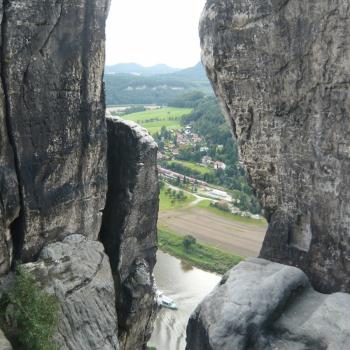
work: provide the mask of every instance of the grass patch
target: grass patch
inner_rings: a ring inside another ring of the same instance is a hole
[[[165,187],[161,189],[160,194],[160,211],[166,211],[175,209],[179,209],[187,207],[188,205],[196,199],[196,197],[188,193],[185,193],[186,199],[182,201],[172,201],[171,197],[165,193],[166,189],[166,187]]]
[[[201,269],[221,274],[223,274],[244,259],[243,258],[220,250],[211,246],[198,243],[194,243],[189,250],[186,250],[183,243],[184,237],[175,234],[167,229],[162,228],[158,228],[158,243],[160,249]]]
[[[267,227],[267,223],[265,219],[253,219],[249,217],[245,217],[227,212],[224,211],[214,207],[210,206],[211,200],[206,200],[199,202],[195,207],[207,210],[216,215],[218,215],[233,221],[242,223],[257,227]]]
[[[169,164],[173,163],[176,164],[181,165],[186,168],[191,170],[192,171],[196,171],[202,175],[209,174],[211,175],[214,174],[214,169],[210,168],[194,163],[187,161],[175,160],[174,160],[166,162]]]
[[[29,273],[22,269],[18,269],[12,289],[0,299],[0,321],[1,327],[15,350],[31,349],[32,350],[58,350],[53,341],[53,337],[58,323],[59,305],[56,297],[43,291],[36,283],[34,279]]]
[[[181,129],[181,120],[183,116],[188,114],[193,110],[189,108],[159,108],[161,109],[151,110],[145,111],[126,115],[122,118],[133,121],[139,124],[144,127],[152,134],[159,132],[162,126],[164,126],[168,129]]]

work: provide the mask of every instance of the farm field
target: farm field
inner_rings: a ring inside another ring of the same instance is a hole
[[[187,193],[185,194],[186,198],[182,201],[174,200],[168,195],[166,193],[164,188],[162,189],[161,189],[159,198],[160,200],[160,211],[167,211],[171,210],[184,208],[186,207],[192,202],[196,200],[196,197]]]
[[[197,208],[200,208],[210,212],[213,214],[223,217],[227,219],[235,222],[257,227],[266,229],[267,225],[267,223],[265,219],[256,219],[233,214],[229,212],[226,212],[215,207],[211,206],[210,207],[211,200],[203,200],[196,205]]]
[[[183,116],[188,114],[193,110],[189,108],[168,108],[163,108],[130,114],[123,116],[124,119],[133,121],[143,126],[152,134],[159,132],[163,125],[169,129],[180,129],[181,125],[180,123]]]
[[[190,207],[183,209],[159,212],[159,227],[170,231],[178,235],[192,235],[200,242],[243,257],[255,257],[259,254],[266,231],[267,224],[257,222],[253,219],[240,218],[233,215],[226,217],[206,208],[196,207]],[[198,205],[204,205],[203,202]]]
[[[172,160],[167,162],[168,164],[172,163],[180,165],[193,171],[196,171],[202,175],[208,174],[212,174],[214,173],[214,169],[199,165],[192,162],[186,161],[176,160]]]

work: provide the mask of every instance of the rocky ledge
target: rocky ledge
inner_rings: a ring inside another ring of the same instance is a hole
[[[347,350],[350,346],[350,316],[348,311],[350,307],[350,295],[343,293],[338,293],[327,295],[316,292],[311,286],[309,281],[305,274],[299,269],[261,259],[250,259],[241,263],[225,275],[219,284],[210,295],[206,297],[191,317],[187,330],[187,350]]]
[[[37,262],[26,264],[22,266],[33,275],[43,288],[57,297],[60,303],[60,313],[58,329],[55,339],[60,350],[92,349],[107,350],[114,350],[119,349],[118,342],[118,326],[116,310],[114,306],[115,294],[113,278],[108,256],[105,254],[103,245],[99,242],[89,240],[81,235],[72,235],[59,242],[50,244],[43,249]]]

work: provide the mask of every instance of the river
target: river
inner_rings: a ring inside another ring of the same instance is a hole
[[[184,350],[186,343],[186,327],[191,314],[206,295],[217,285],[221,278],[219,275],[200,270],[189,265],[159,250],[157,256],[157,263],[154,272],[158,288],[167,296],[171,297],[177,304],[178,310],[175,311],[163,308],[159,312],[152,337],[148,345],[154,347],[158,350]]]

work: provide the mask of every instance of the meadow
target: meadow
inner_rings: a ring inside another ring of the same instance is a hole
[[[209,168],[192,162],[179,160],[172,160],[166,163],[170,164],[172,164],[171,163],[180,165],[192,171],[194,171],[199,173],[202,175],[209,174],[214,174],[214,170],[213,168]]]
[[[158,242],[160,249],[189,263],[192,265],[205,270],[221,274],[223,274],[244,259],[239,256],[221,250],[208,245],[202,244],[197,242],[192,245],[189,249],[185,249],[183,242],[184,238],[165,228],[159,227],[158,230]]]
[[[160,211],[167,211],[177,209],[181,209],[186,207],[192,202],[196,199],[196,197],[187,193],[185,193],[186,198],[185,199],[180,201],[178,200],[174,200],[167,194],[166,193],[166,188],[162,188],[160,192],[160,197],[159,195],[160,203]]]
[[[151,110],[130,114],[123,116],[124,119],[133,121],[141,125],[145,128],[152,134],[159,132],[162,126],[168,127],[166,128],[175,130],[181,128],[181,121],[182,117],[191,113],[192,109],[188,108],[174,108],[170,107],[168,108],[163,108]]]

